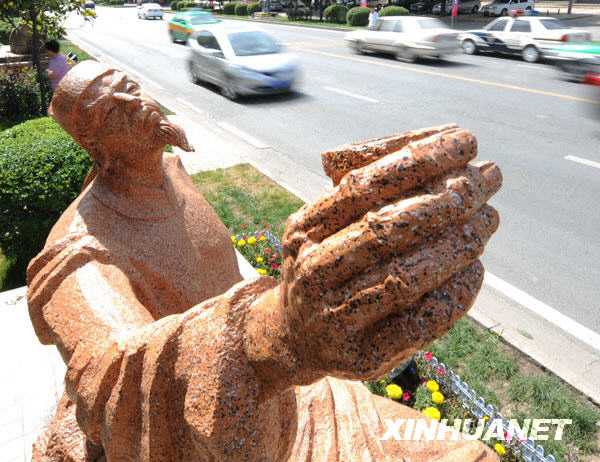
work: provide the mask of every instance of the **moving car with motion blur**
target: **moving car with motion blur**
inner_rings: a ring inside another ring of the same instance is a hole
[[[480,12],[485,16],[505,16],[517,14],[524,14],[534,9],[535,5],[534,0],[494,0],[487,4],[480,9]]]
[[[163,20],[163,12],[162,8],[159,4],[155,3],[145,3],[138,6],[138,10],[137,14],[139,19],[156,19]]]
[[[285,51],[273,37],[265,32],[245,25],[229,26],[218,24],[200,29],[191,36],[189,42],[191,51],[188,61],[188,68],[194,83],[207,82],[219,87],[223,96],[233,100],[242,95],[271,94],[291,91],[298,76],[298,66],[296,58]]]
[[[221,22],[221,20],[213,16],[210,12],[199,10],[192,10],[178,13],[171,18],[168,23],[168,30],[170,38],[174,42],[180,42],[187,43],[188,39],[195,31],[200,30],[207,25]]]
[[[481,4],[481,0],[465,0],[459,1],[458,8],[458,12],[461,14],[473,14],[477,13],[479,9]],[[436,3],[432,9],[433,14],[440,15],[442,11],[442,3]],[[446,14],[451,14],[452,8],[452,0],[447,0],[445,6]]]
[[[592,75],[600,76],[600,42],[581,42],[577,43],[567,43],[560,46],[553,50],[550,55],[554,60],[564,79],[572,81],[585,82]]]
[[[583,30],[570,28],[557,19],[545,17],[517,17],[513,18],[497,18],[482,29],[467,31],[459,36],[463,50],[467,54],[476,54],[480,52],[494,52],[512,54],[520,54],[525,61],[533,63],[538,61],[543,57],[549,54],[550,50],[558,44],[566,42],[573,42],[590,40],[590,34]]]
[[[346,35],[345,39],[348,45],[357,53],[376,52],[391,54],[401,61],[412,62],[422,57],[431,57],[440,58],[460,51],[460,45],[457,39],[458,34],[437,19],[433,18],[413,16],[388,16],[379,18],[375,28],[371,30],[354,31]]]

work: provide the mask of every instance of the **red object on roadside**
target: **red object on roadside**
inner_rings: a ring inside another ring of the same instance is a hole
[[[586,83],[593,85],[600,86],[600,74],[587,73],[585,80],[585,84]]]
[[[458,15],[458,5],[455,3],[452,8],[451,12],[451,16],[453,17],[457,17]]]

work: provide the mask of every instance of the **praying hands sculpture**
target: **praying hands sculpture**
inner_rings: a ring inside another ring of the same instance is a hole
[[[385,419],[422,418],[416,411],[370,393],[358,380],[375,379],[445,332],[470,308],[483,281],[483,268],[478,259],[498,225],[498,213],[485,203],[501,187],[501,173],[493,163],[471,164],[478,152],[474,135],[451,124],[340,148],[323,154],[324,168],[336,185],[333,191],[289,217],[283,241],[284,270],[281,283],[266,277],[242,282],[228,232],[192,183],[177,157],[162,153],[167,143],[191,150],[183,131],[162,117],[159,108],[126,74],[89,60],[74,67],[56,89],[50,113],[93,157],[95,175],[53,228],[41,253],[31,262],[28,271],[30,317],[41,342],[56,345],[68,367],[65,392],[53,421],[34,447],[34,461],[244,461],[302,462],[397,461],[496,461],[495,455],[481,443],[470,441],[382,441]]]

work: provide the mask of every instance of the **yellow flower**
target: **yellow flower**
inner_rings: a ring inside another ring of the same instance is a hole
[[[390,384],[386,386],[385,391],[386,389],[386,394],[389,398],[397,400],[401,399],[403,392],[402,388],[399,386],[395,384]]]
[[[486,415],[484,416],[483,417],[484,422],[488,423],[486,422],[489,420],[489,416]]]
[[[434,392],[439,391],[439,384],[434,380],[429,380],[426,382],[426,386],[429,391],[433,393]]]
[[[441,404],[443,403],[445,399],[443,394],[441,392],[437,391],[436,391],[432,393],[432,399],[433,403],[437,404]]]
[[[259,264],[264,262],[264,258],[260,256],[257,256],[256,259],[256,263],[260,263]]]
[[[422,412],[424,415],[432,419],[439,421],[441,418],[441,414],[439,410],[437,408],[433,407],[426,407]]]
[[[242,247],[246,245],[246,241],[243,239],[242,239],[237,242],[237,246],[241,248]]]
[[[266,237],[264,235],[260,235],[259,240],[260,241],[265,241],[266,239]]]
[[[247,243],[250,245],[255,245],[257,241],[256,238],[257,237],[252,236],[250,238],[249,236]]]
[[[506,454],[506,450],[504,446],[502,444],[498,443],[497,442],[494,446],[494,448],[498,455],[502,456]]]
[[[237,239],[235,235],[231,235],[231,242],[235,244],[237,241]]]
[[[268,273],[266,269],[261,268],[257,270],[258,273],[263,276],[267,275]]]

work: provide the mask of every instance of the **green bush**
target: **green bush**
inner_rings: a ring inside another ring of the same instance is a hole
[[[286,13],[289,20],[291,20],[310,19],[311,15],[311,10],[308,8],[303,7],[299,7],[297,8],[288,8],[287,12]]]
[[[363,7],[352,7],[348,12],[346,19],[348,24],[352,26],[367,26],[370,12],[369,8]]]
[[[227,15],[234,15],[237,4],[237,2],[228,2],[223,5],[223,13]]]
[[[12,26],[8,23],[6,22],[0,21],[0,44],[9,44],[9,40],[10,34],[12,30]]]
[[[382,8],[379,14],[379,16],[402,16],[407,15],[410,13],[409,12],[406,8],[398,6],[387,6],[383,8]]]
[[[44,88],[44,95],[42,95],[41,88],[37,81],[33,70],[29,69],[13,74],[0,72],[0,118],[12,122],[18,122],[43,115],[48,104],[51,94],[51,90],[48,81],[43,82]]]
[[[235,7],[235,15],[240,16],[247,16],[248,14],[248,8],[246,4],[242,2],[238,2]]]
[[[7,258],[13,262],[11,280],[23,283],[27,264],[42,248],[51,228],[64,210],[78,195],[84,178],[92,165],[87,153],[61,128],[50,118],[44,117],[22,123],[0,133],[0,247]]]
[[[178,11],[179,9],[179,2],[177,1],[173,1],[172,3],[171,1],[170,7],[172,11]]]
[[[248,5],[248,14],[251,15],[252,15],[257,12],[260,12],[261,10],[260,2],[253,2]]]
[[[324,9],[324,15],[325,19],[329,22],[343,24],[341,23],[346,23],[346,18],[348,11],[346,7],[342,5],[337,4],[333,4]]]

